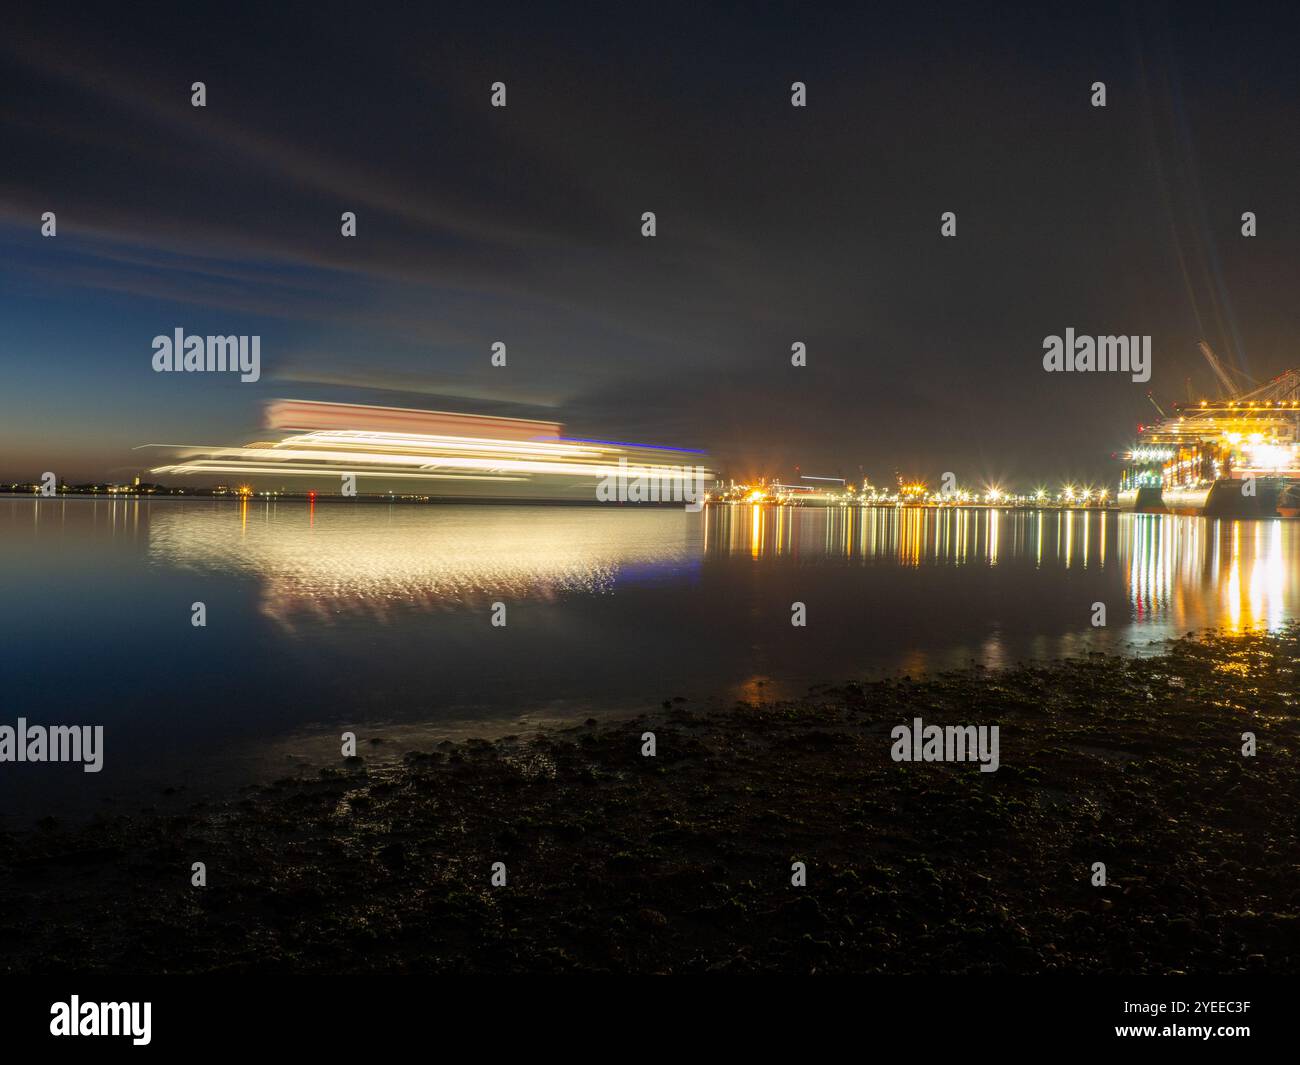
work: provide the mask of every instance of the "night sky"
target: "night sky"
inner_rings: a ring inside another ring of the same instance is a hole
[[[1164,404],[1212,389],[1198,340],[1259,381],[1300,363],[1300,122],[1300,18],[1283,8],[1071,5],[1057,12],[989,6],[636,5],[478,4],[302,6],[115,5],[110,10],[8,12],[0,39],[0,478],[125,479],[147,465],[138,443],[234,444],[258,437],[263,400],[286,396],[552,418],[576,435],[709,449],[725,472],[835,475],[891,483],[895,473],[1021,484],[1113,479],[1111,458],[1153,414],[1148,389]],[[262,335],[263,381],[151,371],[151,338],[173,331]],[[1153,376],[1044,374],[1042,338],[1065,331],[1153,336]],[[358,237],[340,236],[340,213],[358,213]],[[58,237],[40,236],[41,212],[57,212]],[[792,81],[807,82],[808,107],[790,106]],[[508,368],[489,365],[494,340],[508,344]],[[808,367],[790,366],[791,342],[808,344]],[[942,212],[957,212],[957,238],[940,237]],[[641,212],[657,212],[658,236],[641,237]],[[490,85],[506,82],[508,107],[490,107]],[[1260,235],[1242,238],[1240,215],[1256,212]],[[207,83],[208,107],[190,106],[193,81]],[[1091,84],[1106,82],[1108,107],[1090,106]]]

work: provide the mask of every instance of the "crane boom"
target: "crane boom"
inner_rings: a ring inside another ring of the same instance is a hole
[[[1235,395],[1240,389],[1228,374],[1215,354],[1206,341],[1201,341],[1198,346],[1216,376],[1226,390],[1228,398]]]

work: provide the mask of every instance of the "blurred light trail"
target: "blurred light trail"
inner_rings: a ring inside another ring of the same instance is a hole
[[[358,490],[362,494],[383,493],[383,480],[439,482],[439,492],[445,492],[449,482],[509,484],[508,495],[526,486],[526,495],[595,499],[598,482],[610,479],[713,479],[712,473],[696,465],[683,465],[680,454],[700,454],[679,449],[562,439],[559,423],[444,412],[343,404],[279,400],[267,407],[267,423],[273,429],[296,430],[280,439],[237,446],[143,445],[175,449],[177,461],[151,468],[154,475],[315,478],[323,484],[347,474],[373,481]]]

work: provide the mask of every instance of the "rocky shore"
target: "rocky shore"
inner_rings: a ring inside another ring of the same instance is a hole
[[[179,815],[142,813],[68,827],[55,822],[0,837],[0,965],[6,973],[339,972],[1238,973],[1300,970],[1300,725],[1295,688],[1300,632],[1186,637],[1150,659],[1107,656],[826,687],[794,702],[700,706],[676,699],[634,720],[415,751],[382,766],[358,758],[309,780],[283,780]],[[1000,766],[893,761],[890,729],[918,718],[941,725],[998,725]],[[191,886],[193,862],[205,863],[207,886]],[[794,862],[805,863],[807,886],[791,886]],[[1258,753],[1242,755],[1244,732],[1255,733]],[[642,755],[644,733],[655,733],[656,756]],[[504,863],[505,885],[493,886],[493,863]],[[1106,885],[1093,885],[1097,862],[1105,863]]]

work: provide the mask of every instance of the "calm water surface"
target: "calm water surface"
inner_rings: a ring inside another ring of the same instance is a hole
[[[670,696],[762,699],[892,669],[915,673],[978,661],[990,666],[1101,649],[1143,652],[1164,638],[1215,625],[1235,629],[1278,626],[1297,615],[1300,522],[1238,522],[1186,517],[1049,511],[737,508],[684,511],[585,508],[367,505],[0,498],[0,638],[6,671],[0,720],[106,725],[106,770],[95,777],[70,766],[0,766],[0,799],[19,809],[26,793],[97,794],[129,781],[198,781],[221,764],[262,760],[278,775],[287,759],[328,752],[343,728],[401,739],[442,730],[513,731],[541,721],[651,708]],[[807,628],[790,626],[791,603],[806,604]],[[206,603],[207,627],[191,626],[191,604]],[[1106,603],[1108,627],[1090,625],[1094,602]],[[489,622],[496,602],[507,605],[506,627]]]

